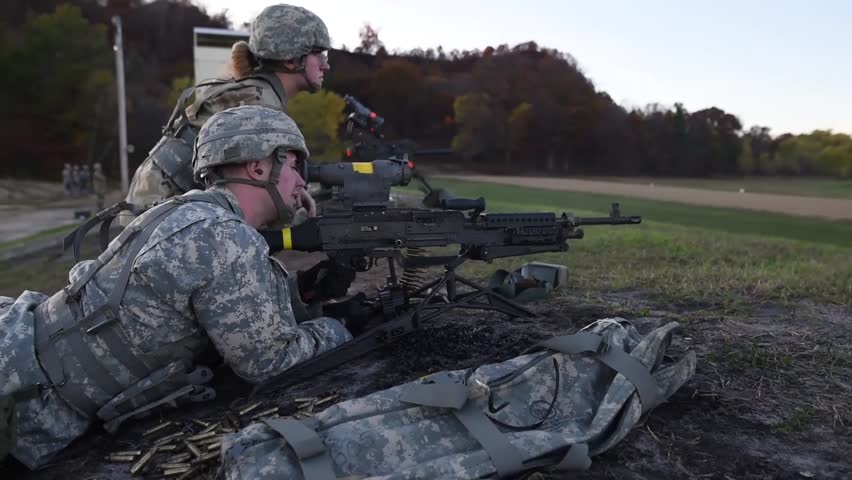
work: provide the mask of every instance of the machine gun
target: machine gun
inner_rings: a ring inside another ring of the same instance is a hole
[[[311,377],[391,342],[418,329],[420,325],[450,310],[459,308],[496,311],[514,317],[535,318],[535,313],[456,273],[456,268],[468,260],[490,261],[494,259],[547,252],[562,252],[568,249],[567,240],[584,238],[583,226],[602,225],[633,225],[641,223],[640,216],[622,216],[618,204],[613,204],[609,217],[580,218],[570,214],[534,213],[483,214],[486,202],[481,199],[446,199],[442,201],[443,210],[411,209],[377,209],[355,210],[311,218],[299,225],[279,231],[262,232],[272,250],[324,251],[332,260],[357,271],[368,271],[382,258],[386,259],[389,271],[386,285],[370,300],[363,294],[343,303],[345,307],[325,312],[330,316],[354,316],[380,322],[350,342],[289,369],[269,382],[278,386],[288,385]],[[460,245],[456,255],[424,256],[425,248]],[[423,283],[424,268],[443,266],[443,273],[436,279]],[[401,277],[397,273],[397,267],[403,270]],[[459,291],[466,286],[469,291]]]

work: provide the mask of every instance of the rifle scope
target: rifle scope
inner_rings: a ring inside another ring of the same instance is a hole
[[[386,160],[377,160],[370,162],[344,162],[324,164],[308,163],[305,168],[305,181],[318,183],[325,187],[338,186],[344,186],[362,180],[375,180],[388,187],[408,185],[412,177],[414,164],[410,161],[388,159]]]

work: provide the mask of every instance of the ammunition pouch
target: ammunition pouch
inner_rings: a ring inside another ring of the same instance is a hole
[[[500,269],[493,274],[489,282],[489,288],[499,294],[518,303],[524,303],[544,298],[554,289],[562,287],[567,283],[568,271],[564,265],[557,265],[538,262],[531,262],[512,272]]]
[[[192,166],[193,144],[198,132],[192,125],[185,124],[173,133],[167,132],[149,153],[151,160],[160,170],[163,176],[163,180],[169,196],[179,195],[193,189],[200,189],[204,187],[196,182],[193,177]]]

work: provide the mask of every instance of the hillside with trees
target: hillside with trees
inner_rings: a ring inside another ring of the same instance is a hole
[[[326,77],[326,92],[314,98],[294,99],[291,112],[306,132],[311,150],[321,159],[341,157],[342,95],[351,93],[385,117],[387,137],[413,139],[423,148],[452,146],[458,154],[453,160],[470,169],[494,172],[566,175],[735,176],[740,175],[806,175],[852,177],[852,137],[824,130],[804,135],[774,134],[764,126],[743,126],[735,113],[713,105],[689,113],[679,102],[670,107],[657,104],[628,111],[591,83],[570,54],[539,46],[534,42],[460,51],[440,47],[390,52],[373,28],[363,27],[360,45],[330,52],[331,71]],[[99,1],[12,0],[8,15],[1,20],[0,64],[5,68],[0,80],[0,100],[6,108],[0,129],[6,152],[0,167],[0,175],[57,178],[63,163],[105,163],[109,175],[118,173],[117,163],[111,15],[123,17],[126,54],[129,142],[137,147],[130,166],[138,165],[157,140],[177,93],[192,77],[192,27],[229,27],[227,17],[211,16],[188,0],[112,0],[103,7]]]

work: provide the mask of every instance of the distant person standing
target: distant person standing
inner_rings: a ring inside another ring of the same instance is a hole
[[[97,210],[100,211],[104,209],[104,202],[107,189],[107,182],[100,163],[95,163],[92,178],[92,186],[96,199]]]
[[[280,4],[267,7],[252,22],[249,42],[240,41],[233,45],[230,68],[233,78],[203,83],[196,87],[194,103],[187,107],[186,102],[193,90],[189,90],[181,96],[164,130],[165,134],[134,174],[126,200],[134,205],[149,206],[154,202],[201,187],[193,178],[191,164],[193,143],[198,131],[213,114],[232,107],[247,105],[259,105],[285,112],[287,98],[303,91],[316,92],[321,89],[325,72],[330,69],[326,53],[331,47],[328,30],[321,18],[307,9],[292,5]],[[307,204],[314,200],[305,198]]]
[[[87,195],[92,193],[91,184],[91,171],[89,165],[82,165],[80,172],[80,189],[82,195]]]
[[[65,163],[63,167],[62,174],[62,180],[63,188],[65,192],[66,196],[71,196],[72,191],[71,190],[71,181],[72,183],[71,174],[71,166],[69,163]]]
[[[79,165],[73,165],[71,171],[71,197],[79,197],[81,190],[81,178],[80,169]]]

